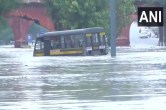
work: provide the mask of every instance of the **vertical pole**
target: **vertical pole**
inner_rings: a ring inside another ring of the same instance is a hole
[[[164,31],[163,27],[159,27],[159,46],[163,46],[163,35],[164,37],[163,33],[164,35],[163,29]]]
[[[110,30],[111,34],[110,32],[111,38],[111,42],[110,40],[111,48],[111,56],[114,57],[116,56],[116,31],[117,33],[116,24],[116,0],[110,0]]]
[[[23,40],[22,36],[23,38],[22,33],[22,18],[20,18],[20,37],[19,35],[20,39],[20,47],[22,47]]]
[[[165,47],[166,45],[166,23],[165,22],[166,18],[166,14],[164,13],[164,24],[163,28],[164,28],[163,41]],[[166,7],[166,3],[164,3],[164,11],[165,13]]]

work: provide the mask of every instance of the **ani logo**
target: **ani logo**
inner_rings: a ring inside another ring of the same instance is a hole
[[[164,21],[163,20],[163,7],[138,7],[138,26],[163,26],[164,22],[163,24]]]

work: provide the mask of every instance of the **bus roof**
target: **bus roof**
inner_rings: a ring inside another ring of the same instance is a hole
[[[36,38],[50,37],[52,37],[62,35],[63,36],[64,35],[68,35],[81,34],[92,33],[104,31],[104,28],[102,27],[94,27],[90,28],[86,28],[80,29],[69,30],[59,31],[47,32],[43,34]]]

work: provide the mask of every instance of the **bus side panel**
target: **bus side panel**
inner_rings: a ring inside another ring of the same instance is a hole
[[[33,56],[44,56],[44,52],[40,50],[35,50],[33,54]]]
[[[70,55],[68,56],[73,55],[79,55],[79,56],[83,55],[83,50],[81,49],[53,49],[55,50],[51,50],[50,53],[51,56],[67,56]]]

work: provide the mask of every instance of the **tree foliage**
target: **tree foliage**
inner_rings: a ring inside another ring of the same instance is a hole
[[[109,3],[110,5],[110,0],[45,0],[45,3],[48,8],[50,15],[52,18],[53,19],[56,30],[74,29],[79,28],[83,28],[100,26],[104,27],[107,31],[109,34],[110,26],[110,8]],[[133,12],[134,12],[133,0],[116,0],[117,4],[117,24],[118,24],[117,29],[118,34],[122,28],[127,24],[130,22],[130,17],[129,15]],[[6,14],[7,13],[18,5],[19,0],[0,0],[0,20],[1,26],[4,21],[4,17]]]
[[[0,45],[3,41],[3,43],[9,43],[9,42],[14,40],[14,35],[12,31],[12,28],[8,26],[7,25],[5,29],[4,27],[2,31],[1,29],[0,36]]]
[[[56,27],[56,30],[71,29],[82,28],[98,26],[102,26],[103,27],[109,32],[110,20],[110,5],[109,7],[110,0],[47,0],[46,3],[48,7],[50,14],[51,15]],[[118,32],[120,31],[122,27],[123,27],[130,22],[130,16],[129,16],[133,11],[134,13],[134,8],[133,1],[135,0],[117,0],[117,16]]]
[[[131,19],[130,16],[134,11],[135,13],[134,0],[117,0],[117,32],[119,33],[123,27],[131,23]]]
[[[9,12],[19,4],[19,0],[0,0],[0,25],[1,23],[0,28],[1,29],[6,25],[5,18],[8,12]]]
[[[146,0],[142,1],[148,4],[151,4],[160,3],[160,5],[162,5],[166,4],[166,1],[164,0]]]
[[[166,0],[134,0],[138,3],[139,3],[151,6],[166,6]]]
[[[108,8],[107,4],[108,4],[107,0],[102,1],[100,0],[62,0],[48,0],[47,4],[49,5],[50,9],[51,15],[56,24],[57,28],[61,29],[62,28],[72,29],[79,28],[83,28],[91,26],[95,26],[96,24],[97,21],[99,23],[96,25],[99,25],[105,21],[105,16],[108,16],[108,11],[105,9]],[[63,28],[62,26],[63,23]]]

